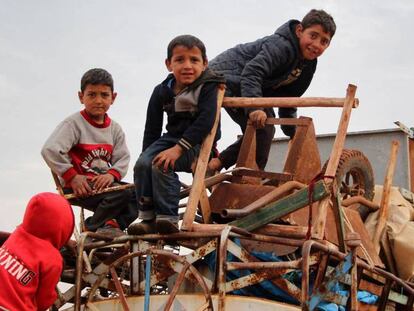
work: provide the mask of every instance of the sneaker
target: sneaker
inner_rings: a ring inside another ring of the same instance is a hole
[[[98,228],[96,231],[96,233],[101,234],[107,237],[114,238],[121,236],[125,234],[120,228],[116,220],[112,219],[110,220],[108,220],[103,227]]]
[[[157,219],[156,222],[156,227],[157,231],[161,234],[166,234],[177,233],[180,231],[178,225],[178,223],[168,219]]]
[[[151,219],[153,220],[142,220],[141,222],[137,223],[133,223],[128,227],[127,231],[129,235],[137,235],[152,234],[157,233],[155,221],[155,219]]]

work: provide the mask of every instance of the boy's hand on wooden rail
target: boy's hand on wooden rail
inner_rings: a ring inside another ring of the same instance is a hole
[[[262,110],[255,110],[249,114],[249,118],[255,128],[262,128],[266,125],[265,124],[267,117],[266,113]]]
[[[114,181],[114,176],[108,173],[106,174],[104,174],[93,177],[91,181],[92,181],[93,185],[93,189],[99,191],[104,189],[112,185]]]
[[[70,185],[74,193],[77,197],[85,197],[89,195],[92,191],[92,189],[87,176],[78,174],[74,176],[70,182]]]

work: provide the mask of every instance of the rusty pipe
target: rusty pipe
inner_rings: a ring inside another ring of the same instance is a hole
[[[367,207],[373,211],[375,211],[379,209],[379,205],[374,203],[375,202],[370,201],[364,197],[362,196],[353,196],[342,201],[341,204],[343,206],[347,207],[353,204],[359,203]]]
[[[233,176],[227,172],[223,173],[221,173],[217,175],[212,176],[205,179],[205,187],[208,188],[224,181],[228,181],[232,179]],[[192,185],[187,185],[189,186],[182,190],[181,190],[179,196],[180,194],[180,199],[187,197],[191,191]]]
[[[217,277],[218,283],[218,311],[225,311],[226,283],[226,270],[227,248],[227,241],[231,230],[231,226],[226,226],[221,233],[220,240],[218,256],[218,273]]]
[[[255,201],[247,206],[241,209],[223,209],[221,212],[221,216],[227,218],[231,217],[232,218],[239,218],[247,215],[254,211],[263,207],[267,204],[278,199],[283,195],[293,190],[298,190],[306,187],[306,185],[296,181],[289,181],[271,191],[259,199]]]

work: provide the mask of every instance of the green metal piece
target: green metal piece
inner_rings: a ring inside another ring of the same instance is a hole
[[[344,253],[347,251],[347,247],[345,241],[345,234],[344,217],[344,213],[343,209],[341,205],[341,195],[339,189],[337,191],[335,200],[333,200],[333,209],[334,213],[337,223],[337,230],[339,246],[339,250]]]
[[[240,219],[230,222],[229,225],[238,227],[246,230],[251,231],[267,224],[273,221],[308,205],[309,203],[309,186],[296,192],[277,201],[270,203],[264,207]],[[326,187],[325,183],[321,180],[314,184],[313,197],[313,202],[318,201],[330,194]]]

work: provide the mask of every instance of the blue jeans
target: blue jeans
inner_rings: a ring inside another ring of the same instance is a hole
[[[178,214],[179,194],[181,185],[178,176],[175,172],[191,172],[191,166],[194,160],[198,155],[201,147],[198,145],[189,150],[184,152],[181,156],[175,163],[174,170],[169,169],[166,173],[157,167],[152,165],[153,158],[163,151],[172,147],[177,143],[179,139],[168,134],[162,134],[164,135],[148,147],[139,157],[134,167],[134,180],[139,212],[139,217],[144,220],[161,219],[163,218],[178,222],[179,218]]]

